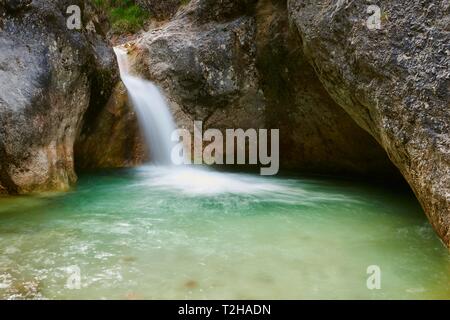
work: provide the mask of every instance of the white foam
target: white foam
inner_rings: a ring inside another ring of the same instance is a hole
[[[186,194],[195,194],[210,195],[226,193],[233,193],[238,194],[242,193],[249,194],[253,194],[267,192],[278,192],[283,190],[282,186],[267,181],[262,177],[239,174],[216,172],[204,168],[181,166],[183,167],[162,167],[144,166],[138,171],[147,178],[143,184],[149,187],[155,187],[173,189],[180,191]]]

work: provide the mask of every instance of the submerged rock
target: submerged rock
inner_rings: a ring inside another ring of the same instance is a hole
[[[450,2],[446,0],[426,0],[416,1],[404,0],[381,2],[380,8],[381,29],[369,29],[366,22],[374,12],[368,13],[369,2],[362,0],[345,1],[311,0],[289,0],[290,17],[300,33],[304,51],[326,89],[334,99],[357,123],[374,137],[385,150],[411,186],[435,229],[443,241],[450,247],[450,68],[449,47],[450,35],[449,24]]]
[[[190,281],[185,282],[183,286],[185,287],[183,288],[191,289],[195,289],[199,287],[199,283],[197,281],[193,280],[188,280]]]

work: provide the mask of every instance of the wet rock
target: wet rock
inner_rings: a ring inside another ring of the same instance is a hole
[[[125,297],[127,301],[128,300],[142,300],[143,298],[143,296],[137,293],[133,292],[128,292],[130,293],[127,293]]]
[[[75,162],[77,169],[84,170],[103,168],[115,168],[132,167],[143,163],[147,158],[148,150],[145,149],[145,144],[139,129],[136,115],[133,108],[127,98],[126,90],[123,84],[119,83],[115,87],[111,96],[105,107],[101,108],[95,108],[88,110],[85,116],[85,124],[81,133],[75,144]]]
[[[136,257],[132,256],[125,256],[121,258],[121,260],[128,263],[130,262],[134,262],[138,259]]]
[[[194,289],[198,287],[199,286],[198,282],[193,280],[188,280],[190,281],[187,281],[184,285],[185,288],[190,289]]]

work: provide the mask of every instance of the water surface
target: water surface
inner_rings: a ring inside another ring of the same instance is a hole
[[[26,197],[0,198],[0,298],[101,299],[337,299],[411,299],[450,298],[450,255],[437,238],[413,196],[403,190],[326,178],[278,177],[261,177],[254,175],[143,167],[139,169],[82,175],[77,188],[69,193]],[[380,290],[367,290],[366,271],[369,265],[378,265],[382,270]],[[66,284],[75,267],[80,269],[80,289],[72,289]]]

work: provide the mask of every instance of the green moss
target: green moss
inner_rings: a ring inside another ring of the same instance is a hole
[[[150,16],[149,12],[145,11],[136,4],[134,0],[93,0],[94,5],[98,8],[104,11],[108,17],[111,24],[111,28],[113,32],[118,34],[122,33],[135,32],[142,28],[145,22]]]

